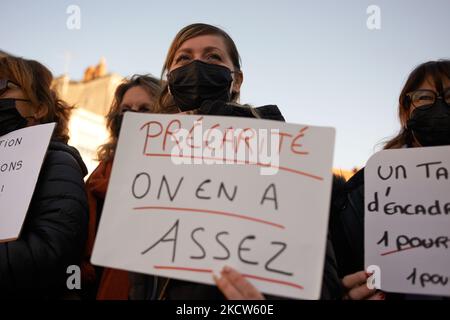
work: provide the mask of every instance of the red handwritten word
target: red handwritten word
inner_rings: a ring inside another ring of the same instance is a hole
[[[146,133],[143,149],[143,154],[151,153],[151,146],[153,142],[161,145],[155,150],[160,150],[167,151],[169,141],[174,140],[177,146],[180,146],[180,141],[177,133],[183,128],[180,119],[173,119],[165,127],[161,122],[152,120],[142,125],[140,131],[145,129]],[[245,148],[249,153],[256,152],[251,147],[253,140],[258,138],[255,129],[251,128],[240,129],[231,127],[223,128],[222,139],[219,149],[233,150],[236,154],[243,143]],[[273,132],[271,130],[271,135],[276,135],[278,139],[278,152],[281,153],[285,140],[290,139],[289,149],[291,153],[299,155],[309,155],[308,151],[303,149],[303,145],[300,142],[309,128],[307,126],[300,129],[297,134],[293,134],[279,131]],[[217,149],[217,147],[211,147],[211,142],[210,138],[213,130],[220,130],[221,125],[217,123],[207,128],[205,136],[201,131],[201,145],[194,143],[194,136],[197,127],[201,126],[203,117],[200,117],[191,128],[186,139],[186,144],[193,149],[204,148]],[[259,138],[260,145],[259,149],[262,149],[262,145],[267,141],[262,137]],[[225,148],[228,146],[232,148],[229,149]]]

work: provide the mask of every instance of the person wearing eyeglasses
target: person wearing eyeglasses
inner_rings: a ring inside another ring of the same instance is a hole
[[[439,60],[426,62],[416,67],[409,76],[400,94],[398,112],[401,126],[399,133],[385,144],[384,149],[392,149],[450,145],[450,60]],[[330,225],[330,230],[339,268],[339,273],[346,291],[344,298],[357,300],[364,299],[382,300],[386,298],[427,298],[423,296],[408,296],[392,294],[387,295],[375,289],[369,289],[366,285],[366,280],[371,275],[364,273],[364,168],[353,176],[347,183],[344,192],[334,201]]]
[[[56,126],[44,160],[20,236],[17,240],[0,244],[0,297],[13,298],[51,299],[74,298],[78,295],[69,292],[66,282],[68,277],[67,271],[69,266],[79,265],[87,231],[88,206],[83,177],[87,174],[87,170],[79,153],[75,148],[68,146],[68,122],[72,108],[58,98],[56,94],[51,88],[53,77],[50,71],[39,62],[16,57],[2,57],[0,61],[0,136],[22,128],[47,123],[55,122]]]

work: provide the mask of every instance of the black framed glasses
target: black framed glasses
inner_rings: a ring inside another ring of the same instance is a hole
[[[408,98],[411,105],[416,108],[426,107],[430,107],[435,103],[437,99],[442,99],[450,107],[450,88],[445,88],[441,96],[436,92],[432,90],[424,89],[416,90],[406,94]]]
[[[0,79],[0,96],[2,96],[7,90],[15,88],[20,88],[20,86],[14,82],[7,79]]]

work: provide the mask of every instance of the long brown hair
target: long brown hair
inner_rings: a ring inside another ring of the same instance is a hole
[[[186,41],[195,37],[205,35],[214,35],[221,36],[224,40],[226,46],[230,57],[236,72],[241,72],[241,60],[236,45],[230,36],[223,30],[217,27],[208,24],[196,23],[187,26],[180,30],[172,42],[165,60],[161,74],[161,79],[163,79],[173,62],[176,52],[182,45]],[[175,113],[179,112],[178,108],[175,104],[169,92],[167,82],[163,87],[157,106],[157,112],[162,113]],[[239,92],[233,92],[231,98],[231,102],[237,102],[239,99]]]
[[[24,59],[19,57],[8,56],[0,58],[0,77],[5,78],[19,85],[21,89],[25,94],[26,98],[30,100],[32,105],[36,107],[36,122],[40,124],[56,122],[56,127],[52,137],[66,143],[69,139],[69,133],[68,124],[70,117],[70,113],[73,108],[59,98],[56,92],[51,87],[53,79],[52,73],[43,65],[37,61]]]
[[[411,145],[414,140],[411,132],[407,127],[407,122],[410,117],[410,113],[411,103],[407,94],[418,89],[421,84],[428,78],[432,80],[438,91],[443,91],[443,77],[446,77],[450,79],[450,60],[443,59],[436,61],[428,61],[417,66],[410,74],[400,94],[399,99],[398,115],[400,120],[401,128],[399,133],[385,144],[384,149],[394,149],[403,147],[405,145]]]
[[[149,75],[134,75],[129,79],[125,79],[116,89],[111,107],[106,117],[106,124],[109,134],[109,140],[98,148],[98,161],[107,161],[113,158],[117,144],[119,128],[116,118],[122,113],[121,106],[125,93],[130,89],[137,86],[142,87],[149,95],[153,99],[154,99],[152,111],[154,112],[156,101],[161,92],[161,84],[160,80]]]

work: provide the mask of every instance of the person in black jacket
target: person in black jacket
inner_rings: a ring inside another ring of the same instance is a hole
[[[441,60],[439,61],[430,61],[417,66],[410,74],[400,94],[399,101],[399,113],[401,128],[397,136],[386,143],[384,149],[410,148],[428,146],[450,145],[450,60]],[[406,297],[393,294],[386,295],[373,289],[371,291],[366,285],[366,281],[369,275],[364,272],[364,169],[360,169],[348,182],[334,201],[330,223],[330,230],[339,268],[339,274],[347,291],[345,297],[349,299],[369,299],[402,298]],[[413,298],[410,294],[407,298]]]
[[[254,108],[248,105],[242,105],[238,103],[243,76],[240,65],[240,59],[238,51],[234,42],[228,34],[219,28],[206,24],[197,23],[187,26],[179,31],[172,43],[162,70],[162,77],[167,74],[167,82],[158,101],[157,111],[164,113],[179,113],[205,115],[213,115],[256,118],[286,121],[277,106],[270,105]],[[132,274],[130,297],[138,299],[232,299],[253,299],[276,298],[263,295],[237,271],[227,267],[219,278],[215,278],[217,287],[172,279],[168,279]],[[340,282],[337,275],[332,246],[328,245],[327,250],[322,295],[323,299],[332,299],[338,297],[341,292]]]
[[[15,57],[0,58],[0,136],[15,130],[29,126],[52,122],[56,122],[55,130],[44,160],[20,236],[17,240],[0,244],[0,296],[10,298],[58,299],[72,297],[66,283],[71,272],[67,273],[68,266],[79,265],[87,230],[88,207],[83,177],[87,174],[87,170],[77,150],[67,145],[68,137],[68,122],[71,108],[58,99],[54,91],[50,89],[52,78],[50,71],[38,62]]]

